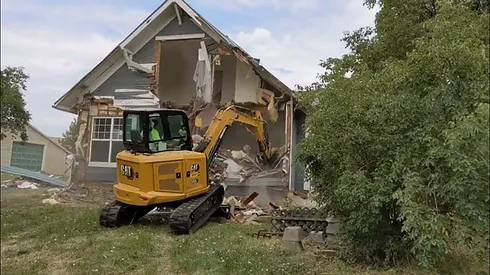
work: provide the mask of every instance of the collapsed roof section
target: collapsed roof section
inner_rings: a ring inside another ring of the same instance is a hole
[[[136,53],[163,28],[176,18],[180,24],[181,20],[179,8],[188,15],[193,22],[218,45],[217,50],[222,53],[227,54],[233,54],[237,59],[250,65],[255,73],[263,80],[273,86],[275,91],[287,96],[295,103],[297,99],[296,94],[287,86],[261,65],[259,60],[253,57],[249,54],[230,38],[224,34],[205,19],[193,9],[183,0],[166,0],[132,32],[106,56],[103,60],[88,73],[66,93],[54,103],[53,108],[72,113],[77,114],[77,105],[82,102],[85,95],[94,92],[98,87],[121,67],[125,64],[133,70],[135,70],[146,73],[151,73],[151,69],[145,64],[139,64],[133,61],[131,57]]]

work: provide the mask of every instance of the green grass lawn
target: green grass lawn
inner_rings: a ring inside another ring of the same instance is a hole
[[[2,274],[199,274],[432,274],[416,268],[401,268],[381,271],[347,266],[340,261],[317,257],[309,252],[298,255],[289,254],[282,249],[280,239],[257,238],[249,236],[263,227],[259,225],[246,226],[228,223],[210,223],[193,235],[173,236],[165,225],[144,224],[115,229],[102,228],[98,225],[99,207],[90,206],[44,205],[40,201],[45,198],[43,189],[35,190],[2,189],[1,218]]]

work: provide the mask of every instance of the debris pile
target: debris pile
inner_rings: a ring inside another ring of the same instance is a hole
[[[268,177],[281,177],[286,173],[282,166],[283,160],[286,154],[284,148],[274,150],[274,156],[270,165],[264,165],[259,161],[258,157],[252,157],[250,146],[246,145],[243,150],[237,151],[227,150],[220,149],[217,153],[214,162],[210,164],[211,180],[217,183],[219,183],[227,179],[237,179],[241,183],[248,181],[246,180]],[[199,140],[199,136],[192,139]]]
[[[59,201],[63,203],[72,203],[95,204],[102,205],[107,202],[112,201],[115,199],[112,188],[113,184],[95,183],[76,183],[62,189],[54,198]]]
[[[257,223],[259,218],[259,217],[269,215],[270,211],[279,207],[273,203],[269,204],[270,208],[266,209],[261,208],[253,201],[260,193],[254,192],[246,197],[238,199],[234,196],[230,196],[224,199],[222,204],[230,205],[230,214],[234,221],[238,223],[243,224]]]

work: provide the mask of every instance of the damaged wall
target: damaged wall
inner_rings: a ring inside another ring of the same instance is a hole
[[[186,40],[184,41],[166,41],[162,44],[162,48],[160,56],[160,64],[161,64],[159,72],[159,98],[163,101],[172,101],[179,105],[189,104],[189,102],[196,93],[196,85],[193,79],[195,69],[198,57],[198,50],[200,46],[200,40]]]
[[[155,63],[155,49],[157,41],[154,39],[158,36],[174,35],[189,34],[199,34],[204,32],[196,25],[192,22],[188,16],[184,15],[182,18],[182,25],[179,25],[177,17],[175,18],[146,43],[137,53],[133,59],[136,63]]]
[[[143,89],[148,90],[152,89],[151,84],[151,76],[144,73],[132,72],[125,63],[111,76],[93,92],[93,95],[102,96],[114,96],[115,89]],[[156,63],[155,56],[155,52],[156,42],[155,37],[158,36],[182,34],[192,34],[203,33],[201,29],[190,20],[188,16],[184,15],[182,18],[182,23],[180,26],[176,17],[175,18],[146,43],[139,51],[135,53],[132,59],[135,62],[141,64],[151,64]],[[195,68],[195,62],[192,66],[193,71]],[[194,53],[197,57],[197,48]],[[166,47],[167,41],[163,46]],[[169,62],[164,60],[163,62]],[[164,73],[160,73],[161,76]]]
[[[222,80],[221,103],[229,102],[234,99],[235,95],[236,75],[236,68],[237,61],[235,57],[231,55],[221,55],[220,58],[220,66],[217,66],[217,70],[222,70]]]
[[[234,150],[242,150],[244,145],[249,145],[254,153],[258,152],[259,148],[254,134],[249,132],[243,124],[239,123],[235,123],[228,129],[221,144],[221,148],[225,149]],[[276,123],[268,122],[268,132],[271,146],[275,148],[279,148],[285,145],[285,136],[284,132],[285,124],[285,111],[279,111],[279,117]],[[253,108],[260,111],[266,120],[267,120],[265,112],[266,112],[265,108]]]
[[[236,77],[235,94],[234,98],[236,102],[257,102],[256,90],[260,85],[261,80],[255,73],[250,65],[245,63],[241,61],[236,61]]]

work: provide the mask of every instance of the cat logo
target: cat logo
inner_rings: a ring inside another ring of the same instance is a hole
[[[132,178],[133,174],[133,171],[131,166],[123,164],[121,164],[120,169],[121,174],[124,176],[129,177],[127,178]]]

